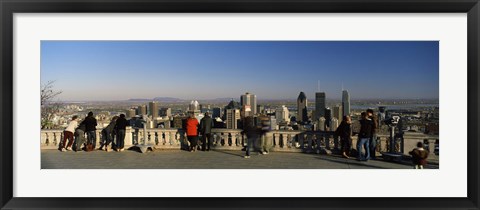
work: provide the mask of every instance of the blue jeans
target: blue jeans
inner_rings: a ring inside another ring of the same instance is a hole
[[[253,135],[251,136],[247,136],[247,142],[245,150],[246,150],[246,156],[250,156],[250,150],[253,146],[255,141],[257,140],[259,136],[257,135]]]
[[[94,149],[96,145],[96,131],[88,131],[86,132],[87,134],[87,140],[88,144],[92,144]]]
[[[377,141],[376,143],[377,139],[377,135],[375,133],[372,138],[371,137],[369,141],[370,157],[375,158],[376,147]]]
[[[357,144],[357,148],[358,154],[357,158],[360,160],[366,160],[370,159],[370,153],[369,140],[372,138],[360,138],[358,143]],[[364,159],[362,152],[362,147],[364,148],[366,155],[366,156]]]
[[[126,131],[122,129],[118,130],[117,131],[117,140],[116,145],[118,149],[123,149],[124,147],[124,142]]]
[[[106,148],[110,143],[111,141],[112,145],[112,148],[115,147],[114,140],[113,142],[113,137],[112,133],[107,131],[108,130],[102,130],[102,138],[101,147],[105,146]]]

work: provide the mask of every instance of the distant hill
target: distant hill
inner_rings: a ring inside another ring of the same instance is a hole
[[[156,97],[152,100],[156,101],[167,102],[178,102],[185,101],[185,100],[177,98],[169,97]]]
[[[185,100],[177,98],[169,97],[156,97],[152,99],[141,99],[143,98],[130,99],[127,101],[136,102],[146,102],[151,101],[168,102],[181,102],[185,101]]]

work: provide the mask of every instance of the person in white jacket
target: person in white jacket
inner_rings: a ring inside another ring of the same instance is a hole
[[[62,152],[67,150],[69,151],[73,150],[71,148],[74,141],[74,134],[75,130],[78,125],[78,119],[77,121],[78,116],[73,116],[72,119],[65,130],[64,129],[63,138],[60,144],[59,145],[59,150],[62,151]],[[68,145],[65,145],[67,140],[68,138]]]

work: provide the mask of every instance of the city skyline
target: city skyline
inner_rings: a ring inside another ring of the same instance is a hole
[[[342,87],[348,90],[352,99],[371,99],[375,98],[402,99],[438,99],[438,42],[434,41],[375,42],[369,41],[343,42],[317,41],[42,41],[41,54],[41,82],[55,80],[55,88],[64,91],[57,99],[67,101],[126,100],[136,98],[152,99],[156,97],[172,97],[187,100],[191,99],[202,100],[221,98],[233,98],[237,100],[239,96],[247,92],[253,92],[261,100],[294,100],[302,90],[310,100],[314,99],[315,92],[326,92],[326,99],[338,99],[342,97]]]

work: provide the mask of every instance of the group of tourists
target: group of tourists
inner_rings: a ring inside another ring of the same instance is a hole
[[[357,151],[357,159],[361,161],[367,161],[370,159],[376,159],[375,153],[376,147],[376,141],[377,139],[376,134],[378,130],[378,119],[374,114],[372,109],[367,109],[366,112],[362,112],[360,122],[360,129],[358,133],[358,139],[356,147]],[[336,129],[335,134],[340,137],[341,144],[342,156],[346,158],[350,158],[349,156],[351,148],[352,136],[356,134],[352,130],[352,121],[350,116],[344,116],[338,128]],[[362,153],[362,147],[365,151],[365,154]]]
[[[189,144],[187,150],[191,152],[195,152],[198,148],[199,134],[201,134],[201,151],[210,151],[212,143],[212,135],[211,131],[214,126],[213,120],[208,112],[206,112],[204,117],[201,119],[200,124],[193,113],[190,113],[190,117],[186,119],[185,126],[187,137]]]
[[[80,124],[79,122],[78,116],[73,116],[71,121],[68,125],[64,132],[63,138],[59,145],[59,150],[62,151],[92,151],[96,149],[96,131],[97,121],[94,116],[93,112],[89,112],[84,120]],[[126,119],[124,114],[120,114],[120,116],[114,116],[108,125],[101,130],[102,137],[99,150],[109,151],[108,147],[111,143],[111,149],[119,152],[124,150],[125,129],[130,124]]]
[[[362,161],[367,161],[371,159],[376,159],[375,153],[378,129],[378,120],[372,109],[368,109],[361,113],[360,125],[360,129],[357,133],[352,131],[352,121],[350,116],[344,116],[341,123],[334,133],[340,137],[342,157],[349,158],[352,145],[352,136],[358,134],[358,139],[356,147],[357,151],[357,160]],[[64,132],[63,138],[59,145],[59,151],[90,151],[95,150],[96,140],[96,131],[97,121],[90,111],[86,118],[80,123],[78,123],[78,116],[73,116],[71,121],[68,125]],[[187,137],[189,144],[187,150],[191,152],[196,152],[199,148],[203,151],[211,151],[213,138],[212,131],[215,122],[207,111],[199,123],[192,112],[186,121],[184,129],[186,130]],[[109,145],[111,149],[119,152],[124,151],[124,141],[126,128],[129,124],[123,113],[118,116],[114,116],[106,127],[102,129],[101,134],[100,150],[109,151]],[[255,120],[252,116],[248,116],[243,119],[243,129],[242,134],[245,134],[247,138],[245,149],[246,153],[244,158],[250,158],[250,152],[255,144],[259,139],[261,144],[260,154],[267,154],[269,153],[264,134],[268,131],[262,124],[257,124]],[[412,159],[416,169],[422,169],[426,164],[428,153],[423,147],[423,143],[419,142],[416,148],[410,152]]]
[[[362,161],[367,161],[371,159],[376,159],[377,136],[379,125],[378,119],[374,113],[373,109],[367,109],[366,112],[361,113],[360,125],[360,129],[358,133],[358,139],[356,147],[357,151],[357,160]],[[341,145],[342,156],[348,159],[350,158],[350,154],[352,141],[352,136],[356,134],[352,130],[352,121],[350,116],[344,116],[341,123],[337,129],[336,128],[335,134],[340,137]],[[423,147],[423,142],[417,142],[417,148],[413,149],[409,154],[412,155],[412,160],[415,169],[422,169],[427,163],[428,152]],[[362,148],[366,152],[362,153]]]
[[[214,124],[213,120],[208,112],[206,112],[204,117],[198,122],[193,113],[192,113],[186,121],[185,125],[185,129],[187,134],[187,138],[189,142],[188,151],[193,152],[197,151],[197,149],[201,149],[203,151],[210,151],[212,144],[212,137],[213,139],[212,130]],[[245,147],[246,155],[243,157],[250,158],[250,152],[254,144],[258,140],[260,140],[261,149],[258,153],[266,155],[269,151],[264,137],[262,134],[266,131],[261,124],[256,125],[254,118],[251,116],[246,116],[243,121],[243,130],[242,134],[245,134],[247,138],[247,143]],[[200,141],[201,146],[197,145]],[[199,136],[201,137],[199,142]],[[227,144],[229,142],[224,142]]]

